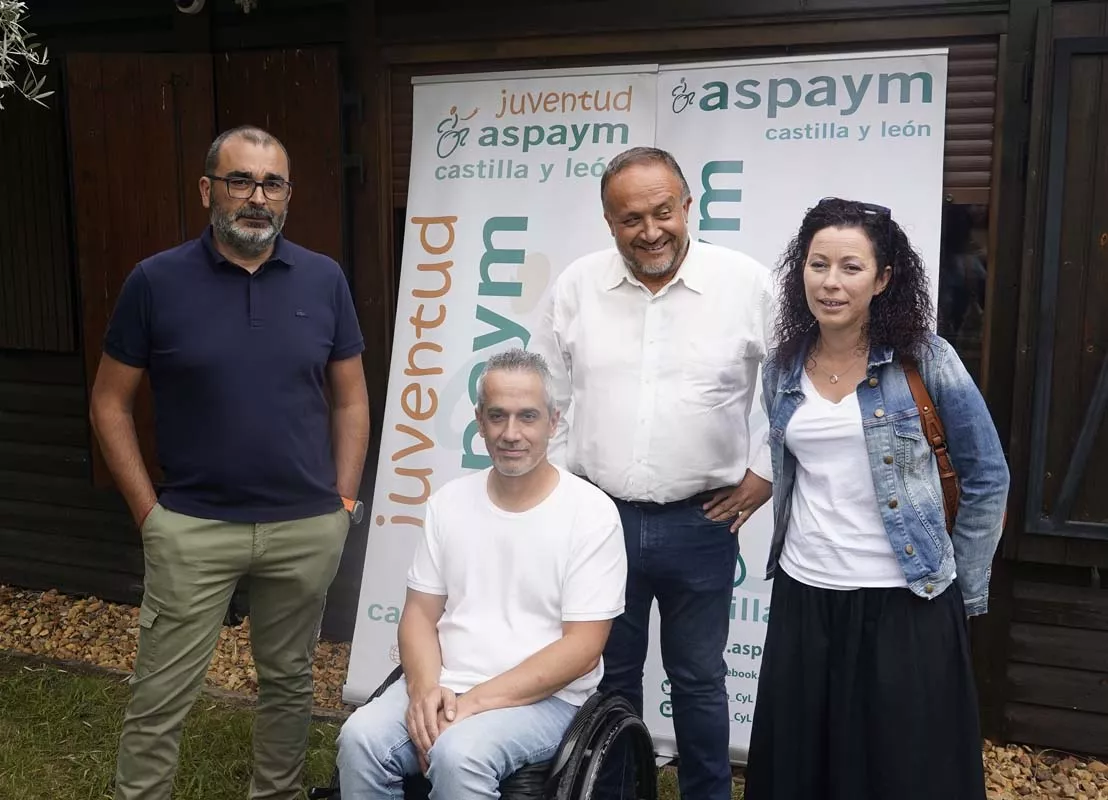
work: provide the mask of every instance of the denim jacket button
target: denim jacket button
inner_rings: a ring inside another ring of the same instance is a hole
[[[869,377],[868,383],[870,387],[874,387],[878,386],[879,382],[878,378],[874,377]]]
[[[895,498],[893,498],[888,501],[888,508],[894,509],[898,507],[898,500]]]
[[[895,458],[891,455],[885,455],[883,458],[884,463],[888,465],[894,464]]]
[[[874,411],[874,416],[878,418],[882,418],[885,414],[884,410],[879,408]]]
[[[934,588],[932,584],[927,584],[924,588],[925,593],[928,594],[932,594],[934,590]]]
[[[905,553],[910,556],[914,554],[914,549],[913,545],[909,544],[905,547]]]

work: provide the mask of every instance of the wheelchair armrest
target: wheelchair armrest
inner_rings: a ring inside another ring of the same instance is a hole
[[[388,676],[366,701],[368,703],[380,697],[390,687],[400,679],[403,675],[403,667],[398,665]]]

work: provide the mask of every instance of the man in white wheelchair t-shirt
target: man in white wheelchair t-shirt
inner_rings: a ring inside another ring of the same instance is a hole
[[[398,631],[403,678],[350,716],[339,734],[338,766],[343,800],[401,799],[404,777],[424,773],[432,785],[431,800],[474,800],[498,797],[499,782],[526,765],[551,760],[580,705],[597,689],[603,670],[601,658],[612,620],[623,612],[627,568],[623,535],[617,508],[599,488],[547,462],[547,447],[557,424],[548,368],[540,355],[516,349],[490,357],[477,383],[476,418],[494,467],[449,482],[428,499],[422,539],[407,578],[407,596]]]

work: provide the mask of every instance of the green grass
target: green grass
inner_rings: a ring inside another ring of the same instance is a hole
[[[72,674],[51,666],[30,666],[25,661],[0,655],[0,798],[7,800],[101,800],[108,798],[114,770],[117,741],[128,692],[126,683],[102,676]],[[202,695],[186,722],[174,795],[175,800],[240,800],[246,797],[250,777],[252,710],[232,707]],[[315,722],[311,732],[307,779],[310,785],[328,782],[334,763],[334,740],[339,726]]]
[[[74,674],[54,666],[33,665],[25,660],[0,654],[0,798],[6,800],[109,800],[118,736],[128,693],[126,682],[99,675]],[[251,730],[253,714],[249,708],[236,708],[202,695],[187,720],[174,792],[174,800],[241,800],[246,797],[251,771]],[[313,723],[309,746],[306,785],[326,785],[333,770],[337,724]],[[659,800],[678,800],[675,772],[666,768],[660,776]],[[736,788],[735,799],[743,796]]]

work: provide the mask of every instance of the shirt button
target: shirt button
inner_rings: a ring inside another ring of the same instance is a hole
[[[879,382],[878,378],[874,377],[869,377],[868,383],[870,387],[874,387],[878,386]]]
[[[924,588],[925,593],[929,595],[933,593],[934,589],[933,585],[929,584],[927,584]]]
[[[894,509],[898,507],[898,500],[895,498],[888,500],[888,508]]]
[[[885,455],[883,458],[884,463],[889,465],[893,464],[895,460],[893,456],[889,455]]]
[[[874,411],[874,416],[878,418],[882,418],[885,414],[884,410],[879,408]]]
[[[909,544],[905,547],[905,553],[910,556],[914,554],[914,549],[913,545]]]

